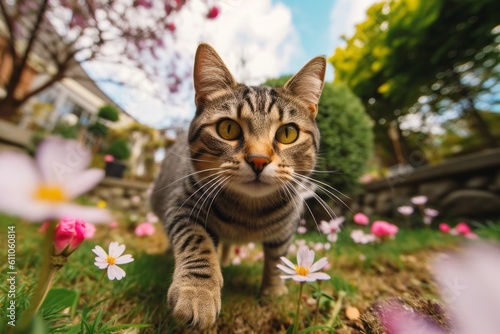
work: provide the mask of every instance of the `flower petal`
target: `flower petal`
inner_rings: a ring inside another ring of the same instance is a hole
[[[328,263],[328,259],[325,257],[324,257],[320,259],[311,266],[309,270],[311,271],[309,272],[315,272],[321,269]]]
[[[306,276],[298,275],[294,275],[290,277],[295,281],[300,282],[305,282],[307,281],[307,277]]]
[[[106,269],[109,265],[108,263],[104,261],[105,262],[99,262],[97,261],[93,264],[96,266],[100,269]]]
[[[280,257],[281,260],[289,267],[294,270],[295,273],[295,265],[289,260],[285,257]]]
[[[293,275],[296,274],[296,271],[289,268],[280,264],[278,264],[277,267],[281,270],[287,274]]]
[[[97,256],[101,258],[106,259],[107,255],[107,254],[101,246],[97,245],[91,250],[97,255]]]
[[[80,174],[88,165],[91,159],[91,152],[74,140],[67,140],[56,137],[52,137],[44,140],[38,147],[36,154],[36,160],[43,178],[47,183],[54,184],[64,184],[69,180],[77,178]]]
[[[129,263],[134,261],[133,256],[129,254],[125,254],[117,258],[115,263],[118,264],[124,264]]]
[[[95,224],[111,222],[112,218],[108,210],[103,209],[94,207],[78,205],[76,204],[65,203],[57,206],[57,217],[70,216],[75,217],[89,223]]]
[[[113,279],[121,280],[122,278],[126,276],[126,275],[125,271],[121,268],[115,265],[110,265],[108,268],[108,272],[107,272],[109,280],[115,280]]]
[[[123,253],[126,247],[125,245],[121,245],[117,242],[111,242],[109,246],[109,250],[108,252],[109,256],[116,258],[120,257]]]
[[[64,185],[65,193],[69,198],[73,198],[78,196],[92,189],[102,180],[104,176],[104,171],[101,169],[89,169],[81,172],[77,177],[65,180]]]
[[[307,247],[301,247],[298,251],[297,256],[297,260],[298,266],[308,268],[310,268],[314,261],[314,258],[315,254],[313,250],[309,250],[309,248]]]
[[[308,277],[313,279],[314,280],[328,280],[332,278],[327,274],[322,272],[313,272],[315,273],[310,273],[309,272]]]

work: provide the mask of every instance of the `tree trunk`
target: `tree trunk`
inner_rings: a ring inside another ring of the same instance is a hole
[[[482,116],[479,111],[475,107],[472,99],[468,97],[469,107],[463,111],[471,117],[470,123],[475,131],[482,139],[484,141],[488,148],[495,148],[499,146],[498,140],[492,133],[487,123]]]
[[[9,121],[13,121],[13,120],[17,114],[17,110],[20,106],[19,101],[18,101],[14,98],[11,96],[7,95],[6,97],[0,100],[0,119],[6,120]]]

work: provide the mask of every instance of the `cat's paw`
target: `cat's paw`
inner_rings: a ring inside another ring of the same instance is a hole
[[[221,297],[220,288],[211,289],[198,286],[191,286],[184,284],[175,284],[175,281],[168,290],[168,303],[172,311],[173,316],[179,321],[183,323],[188,323],[192,326],[201,329],[208,328],[214,324],[218,317],[221,307]]]
[[[261,289],[261,296],[266,297],[282,296],[288,293],[288,288],[283,284],[277,284],[275,285],[263,286]]]

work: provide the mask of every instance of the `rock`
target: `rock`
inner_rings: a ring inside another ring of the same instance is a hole
[[[490,182],[489,183],[488,177],[484,176],[476,176],[467,180],[465,184],[465,187],[471,189],[485,189]]]
[[[369,193],[364,196],[364,201],[362,202],[366,205],[370,206],[374,206],[377,198],[375,194],[373,193]]]
[[[95,191],[96,197],[98,197],[100,199],[108,201],[112,196],[112,194],[109,188],[97,188],[96,193]]]
[[[458,184],[455,180],[447,179],[436,181],[421,184],[418,189],[418,195],[423,195],[428,197],[429,202],[435,202],[442,198],[454,190],[458,188]]]
[[[393,209],[393,206],[392,195],[390,191],[382,191],[377,194],[377,198],[375,208],[375,213],[381,215],[387,215],[391,213]]]
[[[364,205],[361,211],[361,212],[370,217],[371,216],[374,214],[374,208],[370,206]]]
[[[441,203],[442,210],[447,214],[456,216],[463,215],[474,216],[486,214],[500,214],[500,197],[492,193],[486,191],[465,189],[466,190],[458,190],[451,193],[444,198]]]
[[[114,187],[110,188],[110,193],[115,197],[123,197],[125,192],[125,189],[121,187]]]

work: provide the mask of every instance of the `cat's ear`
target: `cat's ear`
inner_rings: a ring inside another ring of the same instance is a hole
[[[193,78],[194,76],[195,102],[196,106],[198,106],[204,102],[209,95],[220,90],[231,88],[237,85],[237,83],[216,51],[209,45],[202,43],[198,46],[195,57]]]
[[[324,80],[326,68],[326,57],[316,57],[311,60],[295,75],[290,79],[287,82],[283,87],[285,91],[293,95],[298,99],[306,104],[308,109],[316,116],[317,110],[317,105],[319,101],[324,84]]]

